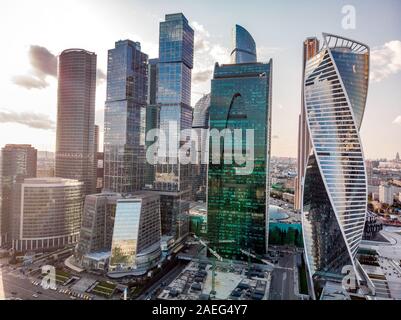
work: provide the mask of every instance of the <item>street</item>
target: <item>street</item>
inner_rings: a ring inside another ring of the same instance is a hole
[[[269,300],[297,300],[298,298],[294,292],[294,285],[298,285],[298,281],[294,279],[294,275],[295,261],[293,253],[284,253],[283,257],[279,257],[278,264],[274,269],[272,273],[272,278],[270,288],[270,293]]]

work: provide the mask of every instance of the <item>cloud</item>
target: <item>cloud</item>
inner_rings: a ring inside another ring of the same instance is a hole
[[[392,123],[395,124],[401,125],[401,115],[400,115],[396,117]]]
[[[48,50],[47,48],[36,45],[31,45],[28,55],[29,55],[30,61],[32,67],[34,72],[36,73],[38,77],[42,76],[43,77],[50,76],[57,77],[57,57]]]
[[[43,79],[29,75],[16,75],[18,76],[13,76],[11,80],[15,84],[29,90],[32,89],[43,89],[47,87],[48,83]]]
[[[201,86],[205,86],[212,77],[212,72],[215,62],[224,63],[229,63],[230,54],[229,49],[224,47],[217,43],[214,43],[210,34],[203,25],[195,21],[194,20],[191,24],[195,32],[194,47],[195,56],[194,59],[195,63],[193,73],[193,78],[192,80],[195,87],[195,91],[203,91],[207,90]]]
[[[195,83],[204,82],[211,79],[212,74],[212,70],[205,70],[203,71],[198,71],[194,72],[194,74],[192,78],[192,81]]]
[[[371,73],[370,77],[372,82],[379,82],[385,79],[391,75],[395,74],[401,71],[401,41],[397,40],[393,40],[371,50]]]
[[[41,46],[35,45],[31,45],[28,54],[29,59],[31,67],[27,74],[23,75],[17,75],[12,77],[12,82],[17,85],[29,90],[32,89],[43,89],[49,86],[49,84],[46,80],[48,76],[55,78],[57,78],[57,70],[58,60],[57,56],[52,53],[46,48]],[[97,85],[100,85],[104,83],[106,79],[106,75],[101,69],[97,69]]]
[[[21,112],[21,113],[5,110],[0,110],[0,123],[16,123],[30,127],[30,128],[48,130],[55,130],[55,125],[54,121],[50,119],[48,115],[30,112]]]
[[[47,48],[36,45],[31,45],[28,53],[31,69],[27,74],[23,75],[17,75],[11,78],[13,83],[26,89],[42,89],[46,88],[50,84],[45,80],[49,76],[56,78],[57,76],[57,56],[50,52]]]
[[[105,73],[99,68],[97,70],[97,85],[100,85],[106,81],[107,77]]]

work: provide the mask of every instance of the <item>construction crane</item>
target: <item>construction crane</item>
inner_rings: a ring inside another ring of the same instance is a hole
[[[216,260],[219,260],[221,263],[224,259],[214,250],[209,247],[209,242],[203,240],[194,234],[193,236],[195,240],[196,240],[211,253],[213,257],[212,262],[212,288],[210,292],[210,297],[214,298],[216,294],[215,282],[216,274]],[[225,243],[232,243],[236,241],[232,240],[221,240],[217,242],[220,244]]]

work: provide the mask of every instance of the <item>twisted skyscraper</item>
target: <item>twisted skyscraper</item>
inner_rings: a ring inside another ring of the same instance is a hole
[[[359,134],[365,107],[369,75],[369,48],[362,43],[330,34],[323,34],[324,44],[321,50],[306,63],[304,79],[304,103],[307,122],[312,146],[303,180],[303,199],[302,218],[306,257],[312,282],[316,290],[320,280],[335,279],[342,279],[346,265],[356,272],[356,263],[355,258],[363,233],[367,204],[367,188],[366,173],[361,142]]]

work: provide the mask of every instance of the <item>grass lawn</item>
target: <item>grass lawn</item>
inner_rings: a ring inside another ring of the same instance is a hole
[[[116,287],[116,284],[109,283],[107,282],[102,281],[98,283],[94,289],[92,289],[91,293],[104,296],[108,298],[110,298],[113,294]]]

